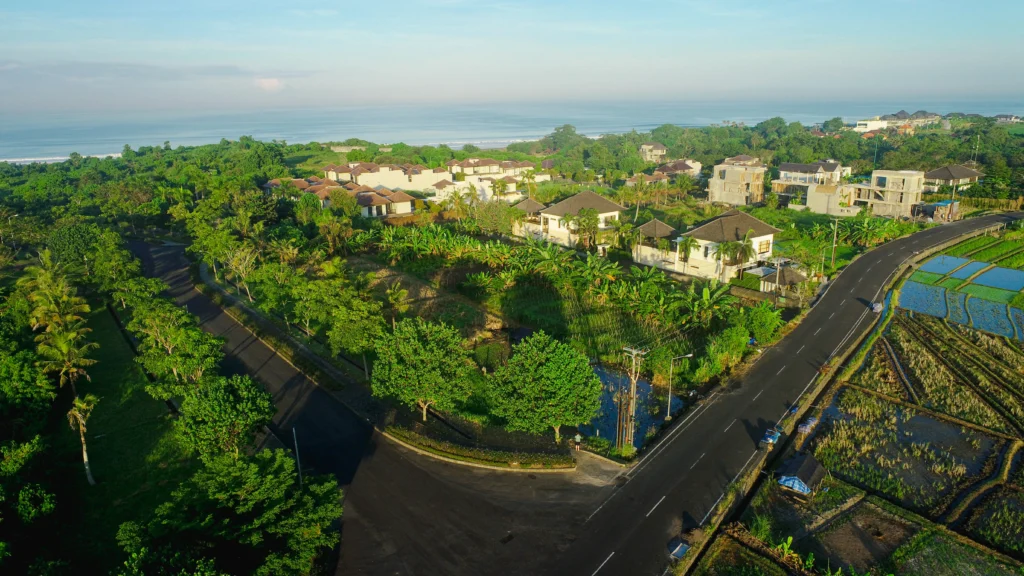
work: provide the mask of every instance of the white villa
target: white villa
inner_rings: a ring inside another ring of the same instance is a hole
[[[421,165],[407,164],[403,165],[383,164],[379,165],[371,162],[352,162],[342,165],[329,165],[324,167],[325,177],[339,183],[352,182],[374,188],[382,186],[392,189],[415,190],[425,190],[437,182],[448,176],[447,170],[441,168],[431,169]]]
[[[415,199],[402,191],[393,191],[383,187],[369,191],[349,192],[355,197],[364,217],[373,218],[385,218],[390,216],[407,215],[413,213]]]
[[[618,220],[620,213],[626,209],[606,198],[591,191],[584,191],[553,205],[546,207],[531,199],[526,199],[514,206],[527,214],[527,219],[516,227],[514,233],[520,236],[544,240],[567,247],[574,247],[578,239],[575,228],[565,221],[567,216],[577,216],[582,209],[591,209],[597,212],[599,221],[599,230],[607,230],[612,228]]]
[[[658,267],[694,276],[727,280],[736,276],[742,270],[753,267],[771,258],[774,244],[774,236],[779,230],[743,212],[732,210],[686,232],[676,239],[675,254],[671,262]],[[748,233],[756,255],[750,261],[733,265],[720,261],[717,257],[717,247],[726,242],[741,242]],[[688,256],[679,252],[678,244],[684,235],[697,240],[697,247]]]

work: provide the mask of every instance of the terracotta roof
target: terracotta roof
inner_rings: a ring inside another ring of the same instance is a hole
[[[314,182],[320,182],[322,179],[319,177],[314,175],[307,178],[307,181]]]
[[[344,188],[345,188],[349,190],[354,190],[361,186],[351,181],[344,184]]]
[[[752,230],[751,237],[763,236],[778,233],[779,230],[748,214],[735,210],[731,210],[718,217],[683,234],[709,242],[721,243],[728,241],[742,241],[748,230]]]
[[[433,187],[440,189],[441,189],[454,185],[454,183],[446,179],[438,182],[433,185]]]
[[[361,193],[356,196],[357,202],[360,206],[373,206],[386,205],[392,202],[388,199],[375,193],[368,193]]]
[[[334,171],[336,173],[351,173],[352,169],[351,167],[347,166],[336,166],[330,171]]]
[[[292,179],[290,182],[292,185],[301,190],[307,189],[310,185],[306,180],[302,179]]]
[[[638,231],[644,236],[650,238],[658,239],[672,236],[677,233],[676,229],[657,219],[654,219],[638,227]]]
[[[513,207],[529,214],[535,213],[539,212],[545,208],[545,205],[531,198],[527,198],[513,206]]]
[[[368,186],[363,185],[359,185],[359,186],[353,189],[352,190],[357,193],[361,193],[365,192],[376,193],[375,189]]]
[[[438,167],[438,168],[433,169],[433,172],[436,173],[446,173],[448,172],[446,169]]]
[[[319,183],[323,185],[332,186],[337,186],[340,184],[334,180],[330,179],[318,179]]]
[[[329,186],[325,187],[319,188],[313,192],[322,200],[326,200],[330,195],[332,191],[337,190],[345,190],[341,187],[337,186]]]
[[[784,286],[788,286],[798,284],[806,281],[807,277],[792,267],[782,267],[775,272],[763,277],[761,281]]]
[[[730,158],[727,158],[726,161],[741,162],[748,162],[753,161],[758,159],[756,158],[745,154],[741,154]]]
[[[542,210],[541,213],[554,216],[577,215],[580,210],[589,208],[596,210],[600,214],[625,211],[625,208],[602,196],[588,190],[579,193],[569,198]]]
[[[933,170],[925,174],[925,178],[931,180],[956,180],[970,178],[979,178],[984,176],[984,174],[975,170],[959,165],[950,165]]]

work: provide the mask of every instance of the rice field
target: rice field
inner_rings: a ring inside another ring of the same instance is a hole
[[[1024,272],[1001,267],[998,267],[981,274],[971,282],[974,284],[996,288],[1014,292],[1018,292],[1024,288]]]
[[[911,275],[910,280],[923,284],[931,285],[936,283],[945,276],[941,274],[918,270]]]
[[[973,283],[960,289],[960,292],[982,299],[1004,304],[1009,304],[1017,294],[1016,292]]]
[[[919,269],[923,271],[945,275],[962,266],[970,261],[965,258],[956,257],[945,255],[939,255],[925,262]]]
[[[971,259],[983,262],[993,262],[1014,252],[1021,249],[1024,245],[1014,241],[1002,241],[971,254]]]
[[[990,236],[978,236],[954,246],[944,251],[943,254],[956,257],[963,256],[982,249],[998,242],[998,239]]]

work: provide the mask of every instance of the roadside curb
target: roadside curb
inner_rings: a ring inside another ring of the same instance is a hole
[[[574,462],[573,466],[560,468],[530,468],[492,465],[456,459],[434,453],[407,442],[375,426],[375,430],[384,437],[396,443],[421,455],[427,456],[437,460],[455,464],[503,472],[526,473],[567,473],[576,471],[576,465]]]

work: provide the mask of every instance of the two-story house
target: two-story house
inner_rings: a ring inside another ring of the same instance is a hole
[[[700,162],[690,159],[684,159],[666,163],[658,167],[656,171],[664,174],[669,177],[674,178],[680,175],[685,174],[696,180],[700,178],[702,166]]]
[[[528,219],[516,226],[514,232],[521,236],[544,240],[567,247],[574,247],[579,241],[576,225],[572,223],[572,217],[578,216],[581,210],[590,209],[596,212],[598,217],[598,230],[602,231],[612,229],[625,208],[606,198],[591,191],[584,191],[551,206],[538,209],[538,203],[530,198],[514,206],[527,213]]]
[[[762,202],[764,193],[764,176],[768,168],[757,158],[745,154],[725,159],[721,164],[715,166],[711,178],[708,182],[709,201],[737,205],[746,205]]]
[[[961,165],[949,165],[925,173],[925,177],[924,192],[937,192],[941,186],[951,186],[957,191],[965,189],[977,183],[984,177],[983,173]]]
[[[667,153],[667,149],[663,144],[655,142],[642,143],[639,149],[639,153],[642,159],[646,162],[661,163],[665,158]]]
[[[681,236],[688,236],[697,240],[697,247],[688,255],[679,253],[677,248],[676,270],[690,275],[708,278],[715,278],[725,281],[736,276],[742,270],[753,267],[771,258],[774,245],[774,236],[779,230],[748,214],[737,210],[731,210],[715,218],[686,232]],[[750,242],[754,250],[754,255],[749,261],[738,261],[719,256],[719,248],[726,242],[743,242],[745,238]]]
[[[363,216],[369,218],[385,218],[391,216],[407,215],[413,213],[415,199],[407,194],[399,190],[391,190],[381,187],[371,191],[351,192],[355,197]]]

